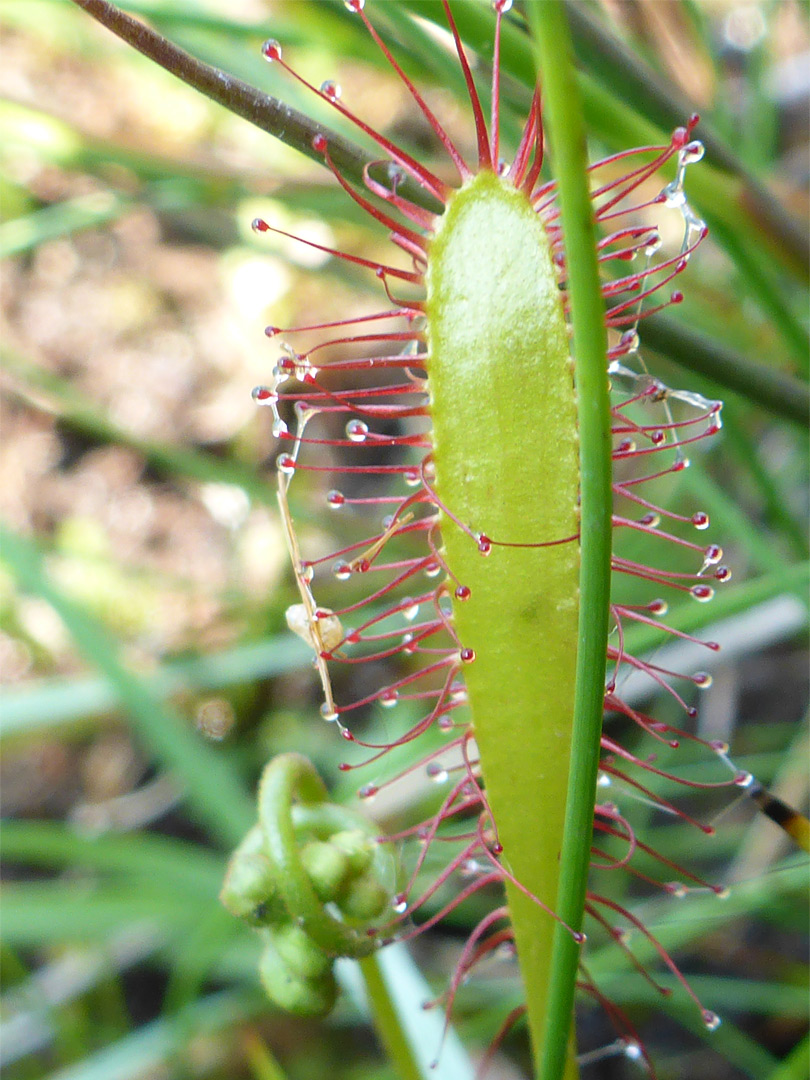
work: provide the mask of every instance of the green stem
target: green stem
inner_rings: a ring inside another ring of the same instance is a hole
[[[271,761],[263,772],[258,799],[260,824],[265,837],[266,853],[273,867],[275,881],[287,908],[311,938],[328,954],[358,958],[368,955],[375,947],[375,941],[364,933],[353,929],[330,914],[317,895],[302,863],[293,818],[293,803],[296,798],[306,807],[317,806],[326,801],[326,788],[311,763],[300,754],[282,754]]]
[[[414,1056],[411,1046],[401,1025],[398,1013],[387,986],[376,955],[371,955],[360,959],[359,964],[365,982],[369,1004],[374,1021],[375,1029],[399,1080],[423,1080],[423,1075]]]
[[[611,562],[612,471],[604,309],[599,276],[592,211],[586,171],[587,161],[585,129],[573,62],[571,41],[563,4],[557,0],[527,5],[542,79],[547,128],[557,176],[571,303],[579,412],[581,478],[581,557],[579,626],[572,748],[557,906],[557,914],[575,930],[582,926],[588,871],[603,712]],[[572,937],[558,925],[550,975],[550,999],[541,1072],[542,1080],[555,1080],[564,1073],[580,949]]]

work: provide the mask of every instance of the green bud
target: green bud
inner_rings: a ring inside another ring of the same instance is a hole
[[[346,855],[330,842],[312,841],[301,849],[301,861],[319,898],[324,902],[336,900],[349,873],[349,861]]]
[[[376,841],[361,829],[353,829],[336,833],[330,838],[330,843],[346,855],[351,876],[355,877],[368,870],[374,857]]]
[[[307,979],[316,979],[326,974],[331,969],[332,959],[310,938],[302,927],[292,923],[286,923],[273,929],[272,940],[277,952],[291,972]]]
[[[284,910],[277,896],[270,861],[262,854],[245,854],[238,848],[229,862],[220,898],[224,906],[234,915],[247,921],[252,925],[264,925]]]
[[[263,952],[259,967],[260,977],[268,997],[281,1008],[296,1015],[316,1017],[326,1015],[333,1007],[337,994],[337,984],[331,968],[323,975],[316,978],[307,978],[293,972],[277,951],[274,944],[270,943]]]
[[[389,899],[389,893],[372,873],[366,873],[349,882],[343,895],[338,902],[341,911],[351,920],[364,923],[379,917],[385,909]]]

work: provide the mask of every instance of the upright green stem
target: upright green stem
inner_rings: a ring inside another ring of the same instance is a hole
[[[394,1067],[399,1080],[423,1080],[422,1073],[416,1061],[409,1041],[401,1023],[397,1008],[388,990],[376,955],[369,955],[359,961],[377,1034],[387,1053],[389,1060]]]
[[[590,851],[603,711],[609,605],[611,548],[612,478],[608,384],[606,369],[606,336],[591,204],[587,182],[585,130],[573,62],[570,35],[563,4],[558,0],[528,4],[543,87],[545,118],[557,176],[571,304],[579,415],[581,482],[581,549],[580,604],[574,725],[557,908],[558,915],[576,930],[582,925]],[[557,928],[550,977],[550,993],[541,1068],[542,1080],[557,1080],[564,1072],[580,948],[568,932]]]

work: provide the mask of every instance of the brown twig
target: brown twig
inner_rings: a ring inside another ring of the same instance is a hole
[[[181,80],[244,119],[322,164],[324,155],[312,148],[313,137],[320,134],[326,137],[332,162],[340,174],[362,186],[364,169],[376,160],[376,156],[365,151],[334,131],[292,108],[279,99],[266,94],[231,74],[201,61],[167,39],[146,24],[123,12],[107,0],[71,0],[117,36]],[[422,206],[436,210],[433,200],[416,184],[407,179],[399,185],[398,193]]]

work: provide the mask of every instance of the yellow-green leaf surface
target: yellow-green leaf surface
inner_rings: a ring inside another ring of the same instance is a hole
[[[451,574],[472,591],[469,599],[455,604],[454,618],[461,644],[476,653],[465,674],[487,796],[503,846],[505,864],[518,881],[551,908],[555,905],[567,782],[575,680],[578,609],[579,546],[577,540],[546,547],[507,546],[564,540],[578,534],[578,456],[575,399],[565,320],[545,228],[524,194],[491,172],[484,171],[453,196],[429,251],[427,311],[430,353],[429,368],[437,492],[448,511],[467,527],[494,540],[490,554],[483,557],[474,539],[445,516],[442,537]],[[535,1047],[539,1046],[547,1000],[547,983],[554,924],[552,918],[515,886],[507,889]]]

